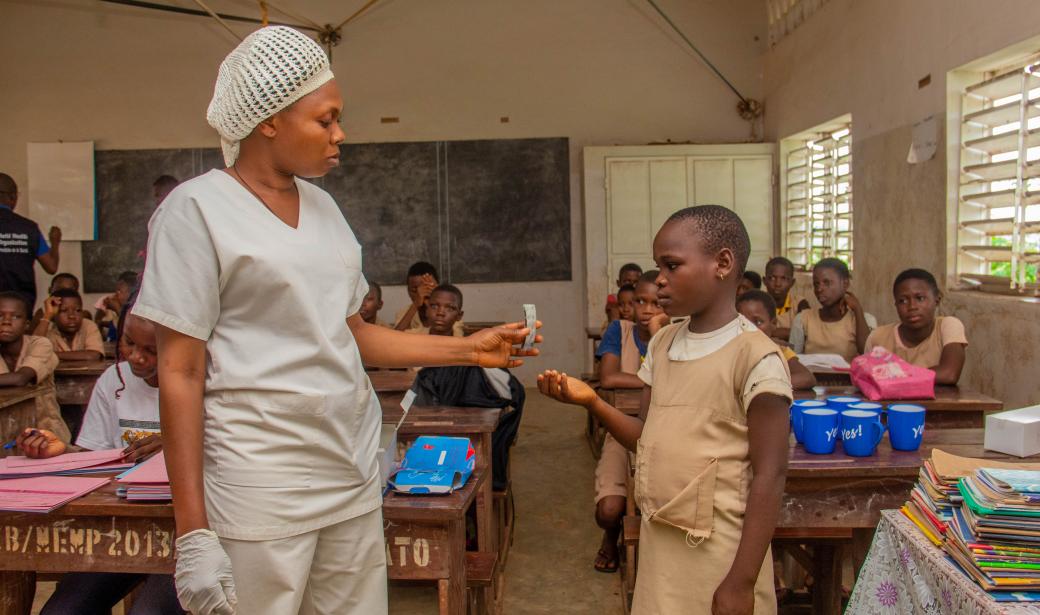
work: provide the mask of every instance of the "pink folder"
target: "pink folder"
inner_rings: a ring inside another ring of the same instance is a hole
[[[131,485],[142,484],[168,484],[169,480],[164,459],[164,452],[159,452],[130,471],[125,473],[116,479],[118,483]]]
[[[19,470],[25,469],[25,473],[47,473],[86,468],[106,464],[110,464],[121,459],[123,455],[123,449],[111,449],[85,452],[68,453],[45,459],[35,459],[17,456],[3,458],[0,463],[3,473],[15,473]]]
[[[107,484],[110,480],[106,477],[83,477],[39,476],[32,478],[23,478],[0,481],[0,510],[5,511],[48,513],[68,502],[84,495]]]

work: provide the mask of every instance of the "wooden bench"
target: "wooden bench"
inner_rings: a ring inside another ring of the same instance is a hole
[[[492,615],[500,612],[500,602],[501,592],[496,590],[502,586],[498,572],[498,554],[493,552],[467,552],[465,556],[465,564],[468,602],[470,615]]]

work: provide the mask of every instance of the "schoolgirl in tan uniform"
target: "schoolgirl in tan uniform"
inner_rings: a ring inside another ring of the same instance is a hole
[[[681,613],[776,613],[769,545],[777,521],[788,452],[788,407],[792,396],[788,369],[777,346],[735,310],[733,298],[751,248],[747,233],[737,214],[718,205],[682,209],[671,216],[654,239],[654,257],[662,272],[658,279],[660,304],[668,315],[689,317],[662,329],[652,340],[639,375],[644,383],[641,418],[629,417],[599,399],[586,384],[551,370],[539,376],[539,390],[553,398],[584,406],[597,416],[622,446],[637,451],[635,498],[642,513],[639,555],[640,566],[632,612],[638,615]]]
[[[883,347],[912,364],[936,371],[936,384],[955,385],[959,379],[965,360],[965,349],[968,344],[963,323],[954,316],[936,316],[941,298],[935,277],[923,269],[908,269],[898,275],[893,286],[893,294],[900,322],[879,327],[870,334],[865,345],[865,353],[877,346]]]
[[[834,258],[824,258],[813,267],[813,280],[814,292],[822,308],[802,311],[795,316],[790,333],[790,343],[798,354],[837,354],[850,361],[863,352],[867,336],[876,325],[876,321],[872,315],[865,313],[857,297],[847,290],[852,279],[848,267],[844,262]]]

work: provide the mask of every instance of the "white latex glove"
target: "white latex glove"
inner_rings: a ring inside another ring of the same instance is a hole
[[[234,615],[237,602],[230,559],[224,550],[217,535],[209,529],[200,529],[185,534],[176,540],[176,557],[175,580],[177,595],[182,607],[196,615]]]

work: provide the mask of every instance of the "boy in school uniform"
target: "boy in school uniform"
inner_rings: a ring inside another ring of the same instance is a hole
[[[649,270],[640,277],[634,289],[634,322],[621,318],[609,324],[596,351],[600,364],[600,386],[610,389],[643,389],[643,383],[637,376],[652,336],[665,324],[658,317],[664,313],[658,303],[657,270]],[[608,433],[605,438],[595,472],[595,521],[605,532],[594,562],[594,569],[600,572],[611,573],[619,569],[618,541],[626,508],[628,465],[627,450]]]
[[[101,360],[104,356],[104,346],[99,329],[90,319],[83,319],[82,300],[78,292],[66,289],[57,291],[44,303],[44,317],[35,329],[34,334],[38,336],[44,336],[51,342],[59,359],[71,361]]]
[[[59,361],[48,338],[25,334],[29,308],[22,294],[11,292],[0,292],[0,355],[4,359],[0,364],[0,387],[15,387],[38,385],[48,391],[35,398],[37,425],[55,434],[56,438],[67,443],[72,438],[69,430],[62,418],[53,385],[53,373]]]
[[[775,343],[735,310],[734,295],[750,252],[750,239],[738,215],[724,207],[710,205],[681,209],[668,219],[654,239],[654,259],[660,268],[658,300],[669,316],[687,315],[682,321],[664,327],[651,341],[639,375],[644,384],[640,417],[628,416],[607,404],[585,383],[550,369],[538,377],[539,391],[558,400],[583,406],[599,418],[623,447],[638,451],[634,493],[641,511],[639,566],[632,611],[634,615],[670,613],[776,613],[770,542],[779,516],[788,454],[788,410],[792,395],[788,366]]]
[[[785,257],[778,256],[770,259],[767,263],[763,280],[765,286],[776,305],[777,326],[774,331],[774,337],[783,340],[789,340],[790,330],[795,314],[809,307],[808,302],[795,297],[792,291],[795,281],[795,268],[793,263]]]
[[[874,316],[865,312],[858,298],[848,290],[851,280],[851,275],[847,265],[837,258],[824,258],[814,265],[812,272],[814,292],[822,308],[804,310],[796,315],[792,324],[790,342],[797,354],[837,354],[849,362],[864,351],[866,340],[871,330],[877,326]]]
[[[59,273],[52,278],[48,289],[48,297],[52,296],[54,292],[60,289],[71,289],[78,292],[80,284],[78,279],[75,275],[68,273]],[[33,332],[44,315],[44,311],[42,306],[34,312],[32,320],[28,330]],[[91,318],[90,313],[84,310],[84,314],[86,318]]]
[[[115,339],[115,331],[121,311],[138,282],[138,274],[133,271],[125,271],[118,276],[114,292],[99,299],[94,305],[95,313],[93,318],[99,329],[109,333],[108,338]]]
[[[777,320],[775,303],[769,294],[760,290],[752,290],[739,296],[736,305],[738,312],[758,327],[760,331],[773,339]],[[779,347],[790,370],[792,388],[796,390],[808,390],[816,386],[816,379],[810,370],[800,363],[796,353],[788,346],[778,342]]]
[[[869,352],[876,346],[883,347],[912,364],[933,370],[936,374],[935,384],[957,385],[965,360],[965,350],[968,344],[963,323],[954,316],[937,316],[942,296],[934,276],[928,271],[921,269],[908,269],[898,275],[893,286],[893,294],[900,323],[880,326],[872,331],[866,341],[865,352]]]
[[[75,446],[67,446],[50,431],[39,426],[26,429],[18,438],[19,445],[26,456],[33,458],[55,457],[69,451],[84,451],[123,448],[127,459],[133,461],[142,460],[160,451],[162,446],[159,420],[158,373],[155,324],[133,315],[127,315],[120,337],[120,347],[128,353],[124,360],[110,367],[100,376],[91,396]],[[41,615],[78,615],[90,613],[107,613],[135,587],[140,586],[128,615],[182,615],[172,575],[115,573],[69,573],[64,576],[41,611]]]
[[[618,315],[618,319],[633,322],[635,321],[635,296],[636,290],[634,285],[627,284],[619,288],[616,296]]]
[[[390,327],[387,323],[378,317],[378,313],[383,307],[382,293],[381,286],[373,281],[369,281],[369,290],[362,301],[359,313],[365,322],[385,327]]]
[[[761,289],[762,285],[762,277],[757,272],[751,271],[745,271],[743,274],[737,289],[737,295],[738,299],[742,295],[753,290]]]
[[[635,263],[627,263],[621,266],[618,274],[618,278],[615,282],[620,294],[620,289],[625,286],[634,286],[643,272],[641,267]],[[618,294],[609,294],[606,300],[605,311],[607,318],[607,324],[621,317],[619,311],[619,299]]]
[[[428,332],[429,325],[427,308],[429,299],[433,291],[439,284],[439,277],[435,267],[427,262],[421,261],[415,263],[409,268],[406,281],[409,296],[411,303],[397,312],[395,316],[396,329],[403,331],[414,330],[421,333]],[[464,325],[461,320],[456,323],[453,334],[459,337],[464,336]]]

